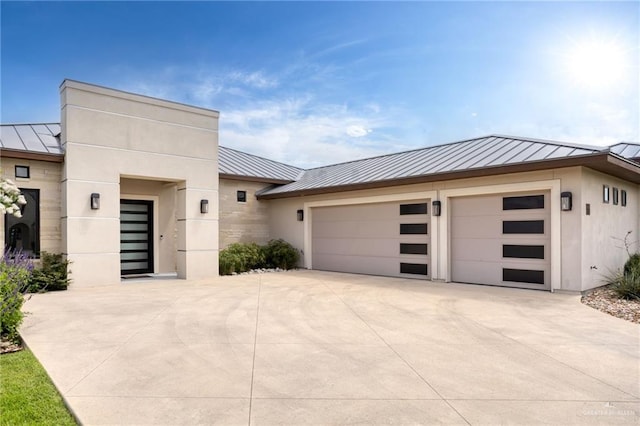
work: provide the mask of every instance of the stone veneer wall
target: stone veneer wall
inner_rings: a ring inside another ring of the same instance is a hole
[[[264,245],[269,239],[268,209],[267,202],[257,200],[255,196],[256,191],[271,185],[266,183],[227,179],[220,178],[219,183],[219,248],[224,249],[230,244],[238,242],[246,243],[253,242]],[[237,202],[237,194],[239,190],[246,191],[246,202]]]
[[[61,185],[62,163],[1,157],[0,163],[1,176],[14,181],[19,188],[34,189],[40,189],[40,250],[55,253],[60,253],[62,249],[61,238]],[[30,178],[15,178],[15,165],[30,166]],[[0,239],[4,247],[5,229],[4,218],[0,218]]]

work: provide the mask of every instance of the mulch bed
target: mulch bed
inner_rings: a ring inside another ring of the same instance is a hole
[[[23,349],[23,347],[20,343],[16,343],[8,341],[7,341],[3,339],[1,340],[0,341],[0,354],[10,353],[17,352]]]
[[[631,322],[640,324],[640,300],[630,300],[620,299],[609,284],[592,290],[583,295],[581,299],[582,303],[599,310],[608,314]]]

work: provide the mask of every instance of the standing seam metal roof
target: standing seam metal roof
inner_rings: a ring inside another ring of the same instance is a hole
[[[640,144],[625,142],[620,143],[616,144],[609,147],[610,152],[620,155],[626,158],[640,158]]]
[[[219,146],[219,173],[223,174],[250,177],[287,181],[295,181],[303,171],[302,169],[271,160],[249,154],[229,148]]]
[[[264,191],[261,195],[281,194],[320,188],[327,188],[415,177],[433,174],[456,172],[555,159],[581,156],[602,153],[601,148],[542,140],[493,135],[452,143],[343,163],[307,170],[298,181]]]
[[[38,124],[24,124],[0,125],[0,148],[44,154],[63,154],[59,138],[61,128],[59,123],[42,123]]]

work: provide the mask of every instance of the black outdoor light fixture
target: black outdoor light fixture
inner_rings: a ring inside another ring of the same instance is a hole
[[[92,193],[90,197],[90,205],[92,210],[96,210],[100,209],[100,194],[98,193]]]
[[[441,216],[441,201],[437,200],[432,202],[432,215],[435,216]]]
[[[564,211],[571,211],[572,209],[572,193],[570,192],[562,192],[561,195],[561,210]]]
[[[297,210],[297,221],[303,221],[304,219],[304,211],[300,209],[301,210]]]
[[[209,211],[209,201],[206,199],[202,199],[200,202],[200,212],[203,214],[207,214]]]

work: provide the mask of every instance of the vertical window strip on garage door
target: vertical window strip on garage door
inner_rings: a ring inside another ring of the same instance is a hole
[[[411,203],[409,204],[400,204],[399,209],[400,216],[417,215],[428,215],[428,203]],[[407,274],[428,276],[428,263],[416,263],[400,262],[400,274]],[[399,250],[401,255],[428,255],[428,248],[426,243],[400,243]],[[428,231],[428,223],[400,223],[400,235],[427,235]]]

